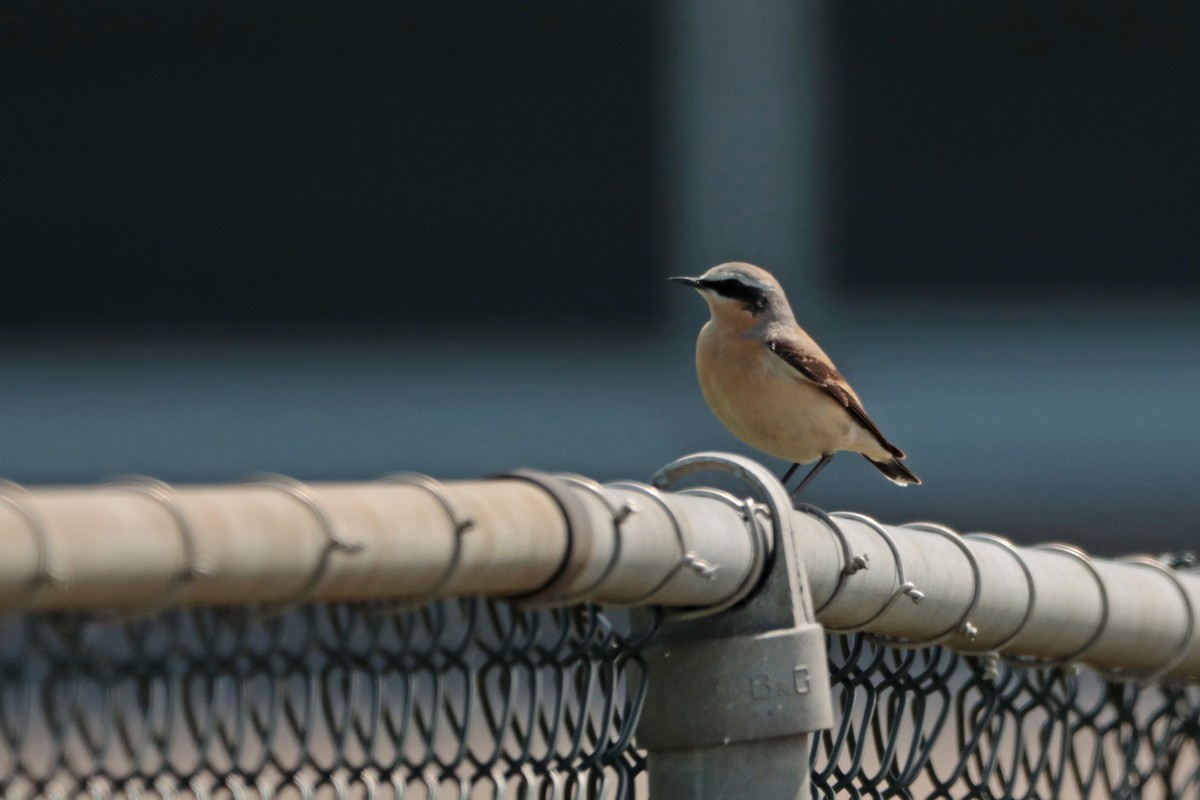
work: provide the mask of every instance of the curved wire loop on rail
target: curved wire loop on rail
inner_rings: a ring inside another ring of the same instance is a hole
[[[653,486],[631,481],[622,481],[606,484],[611,488],[618,488],[636,492],[647,497],[665,513],[671,525],[679,555],[675,562],[660,581],[644,594],[632,600],[623,602],[622,605],[639,605],[647,602],[672,580],[682,568],[688,567],[703,577],[708,569],[719,569],[719,566],[710,564],[689,550],[684,536],[682,524],[659,490]]]
[[[713,606],[684,610],[673,610],[667,614],[667,621],[678,622],[717,614],[737,606],[749,597],[755,590],[768,556],[765,544],[767,533],[762,529],[759,514],[769,514],[767,507],[757,503],[751,498],[740,499],[725,491],[709,487],[697,487],[683,490],[680,494],[708,497],[722,502],[738,511],[747,525],[750,535],[752,552],[751,563],[738,587],[727,599]]]
[[[199,561],[197,541],[191,521],[181,505],[177,491],[167,483],[151,477],[134,475],[118,478],[104,484],[102,488],[127,490],[139,493],[153,500],[168,512],[174,521],[178,532],[183,555],[183,563],[179,571],[172,578],[165,592],[155,603],[119,614],[122,619],[155,614],[170,607],[174,599],[191,583],[209,572]]]
[[[727,492],[715,488],[699,487],[695,489],[681,491],[679,494],[702,496],[721,501],[725,503],[736,510],[747,520],[746,510],[741,502]],[[721,570],[721,566],[699,556],[689,549],[683,560],[683,564],[701,577],[710,580],[714,579]]]
[[[795,509],[815,517],[833,533],[840,546],[842,566],[837,573],[837,578],[832,594],[813,612],[818,616],[834,602],[843,590],[846,578],[863,570],[869,569],[869,559],[868,554],[855,555],[843,531],[830,514],[813,505],[805,503],[795,503]]]
[[[903,528],[940,535],[948,539],[960,549],[970,564],[973,579],[971,599],[963,613],[951,626],[941,633],[922,641],[883,639],[888,643],[898,647],[921,648],[934,646],[939,644],[959,632],[969,640],[975,640],[979,630],[968,620],[975,611],[981,598],[982,575],[977,559],[964,540],[959,534],[948,527],[937,523],[925,522],[915,522],[902,525]]]
[[[1120,562],[1149,568],[1163,573],[1173,584],[1180,595],[1187,614],[1187,621],[1184,633],[1177,648],[1164,663],[1147,673],[1137,674],[1121,669],[1110,670],[1105,673],[1105,677],[1112,680],[1136,680],[1139,684],[1148,685],[1158,682],[1185,658],[1191,646],[1196,627],[1195,614],[1190,595],[1175,571],[1157,559],[1149,556],[1134,556],[1120,559]]]
[[[728,610],[744,604],[764,586],[772,569],[777,552],[783,552],[783,538],[790,535],[791,499],[777,479],[762,466],[742,456],[718,452],[702,452],[680,458],[659,469],[651,479],[657,489],[669,489],[689,474],[710,471],[729,475],[751,488],[761,503],[751,497],[739,502],[733,495],[723,492],[709,496],[739,503],[752,543],[752,561],[745,578],[731,597],[713,606],[676,612],[674,619],[702,617]],[[802,597],[808,615],[812,613],[806,586]],[[771,519],[770,530],[765,529],[759,518],[762,514]],[[702,493],[698,488],[692,493]]]
[[[38,594],[63,583],[64,579],[57,571],[52,560],[52,551],[46,528],[40,516],[29,504],[31,493],[22,486],[12,481],[0,479],[0,501],[12,508],[25,523],[29,531],[34,550],[35,559],[34,572],[26,583],[23,593],[11,607],[4,609],[5,613],[21,612],[32,606]]]
[[[1034,549],[1060,553],[1074,559],[1082,564],[1092,576],[1099,590],[1101,603],[1099,619],[1095,630],[1088,640],[1074,651],[1064,656],[1054,659],[1041,659],[1017,656],[1006,656],[1016,663],[1028,667],[1040,667],[1047,668],[1068,666],[1078,661],[1102,636],[1107,626],[1109,615],[1109,598],[1106,585],[1091,559],[1085,552],[1074,546],[1058,543],[1034,545]]]
[[[339,552],[350,554],[361,551],[364,547],[361,543],[349,541],[338,536],[328,515],[312,495],[309,489],[304,483],[284,475],[268,474],[251,477],[244,485],[275,489],[295,499],[314,517],[326,540],[317,563],[309,577],[292,596],[271,604],[276,609],[257,615],[261,619],[295,605],[302,604],[312,597],[328,569],[333,554]]]
[[[964,537],[968,539],[990,543],[1000,547],[1015,559],[1020,567],[1025,577],[1027,585],[1027,604],[1021,620],[1013,633],[1001,642],[994,645],[990,648],[992,652],[998,654],[1019,637],[1031,618],[1036,604],[1036,586],[1032,572],[1020,551],[1007,538],[987,533],[971,533]]]
[[[429,476],[415,472],[400,472],[387,475],[375,481],[382,484],[410,486],[421,489],[432,496],[445,513],[451,524],[453,543],[449,562],[433,586],[420,597],[384,603],[376,609],[389,613],[401,613],[419,608],[438,598],[443,590],[450,584],[461,562],[464,535],[477,525],[473,518],[460,514],[439,481]]]
[[[557,477],[571,485],[598,498],[608,511],[612,521],[613,544],[612,553],[608,563],[596,580],[575,592],[561,596],[561,601],[570,604],[584,601],[610,578],[618,563],[622,553],[623,541],[623,524],[630,516],[638,511],[637,505],[631,501],[620,502],[600,483],[590,478],[572,473],[558,473]]]
[[[906,596],[915,604],[919,604],[924,598],[924,594],[918,590],[912,582],[906,580],[903,564],[897,544],[885,527],[868,515],[852,512],[842,511],[829,514],[831,518],[852,520],[865,525],[884,539],[892,553],[896,568],[897,587],[881,607],[869,618],[852,626],[841,628],[832,628],[826,625],[828,631],[836,633],[851,633],[865,629],[881,616],[902,596]]]

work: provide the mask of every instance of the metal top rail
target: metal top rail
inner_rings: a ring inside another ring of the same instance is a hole
[[[417,605],[435,597],[472,596],[504,597],[539,606],[583,602],[666,606],[675,617],[716,613],[752,596],[773,556],[778,530],[790,530],[805,567],[816,618],[830,631],[864,631],[900,647],[946,646],[968,653],[1004,655],[1037,664],[1086,663],[1116,679],[1200,679],[1200,643],[1195,636],[1200,576],[1145,556],[1115,561],[1092,559],[1073,546],[1056,544],[1025,548],[989,534],[961,535],[936,523],[890,526],[858,513],[772,508],[763,470],[742,457],[707,452],[682,459],[661,470],[654,485],[630,482],[602,485],[583,477],[522,471],[488,480],[445,482],[407,472],[370,483],[312,483],[271,475],[233,486],[170,486],[147,478],[126,479],[91,488],[0,486],[0,612],[102,610],[131,615],[169,607],[239,604],[284,607],[306,601],[381,600]],[[729,473],[747,485],[743,495],[705,487],[667,491],[684,476],[703,471]],[[790,514],[790,526],[771,525],[780,514]]]

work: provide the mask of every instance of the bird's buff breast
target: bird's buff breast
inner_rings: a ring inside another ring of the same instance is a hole
[[[696,365],[701,390],[712,412],[736,437],[755,448],[782,459],[803,463],[815,460],[823,454],[846,448],[848,438],[853,438],[855,432],[846,411],[819,388],[795,376],[783,361],[768,351],[759,337],[716,336],[707,324],[697,342]]]

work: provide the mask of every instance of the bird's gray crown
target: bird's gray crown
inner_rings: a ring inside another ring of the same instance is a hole
[[[749,264],[731,263],[715,266],[699,278],[702,283],[717,290],[727,288],[735,292],[769,293],[777,288],[777,283],[767,272]]]
[[[698,287],[707,289],[723,297],[743,303],[748,310],[757,315],[765,311],[773,305],[772,297],[780,293],[777,282],[766,271],[749,264],[731,263],[716,266],[709,270],[697,280]]]

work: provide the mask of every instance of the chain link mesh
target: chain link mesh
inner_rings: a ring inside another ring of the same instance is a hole
[[[631,797],[645,760],[631,744],[645,685],[637,638],[615,628],[610,617],[589,606],[527,613],[500,602],[441,602],[410,614],[346,605],[307,606],[265,619],[249,611],[180,611],[120,624],[77,615],[14,620],[0,633],[0,779],[7,797],[72,796],[534,798]]]
[[[1183,685],[1146,689],[1134,683],[1107,681],[1091,670],[1028,665],[992,658],[971,658],[940,648],[896,649],[859,634],[829,639],[836,724],[814,741],[814,796],[829,798],[1122,798],[1200,798],[1200,689]]]
[[[415,613],[350,605],[313,605],[266,618],[251,610],[175,611],[128,622],[77,615],[22,617],[0,625],[0,782],[6,797],[218,797],[620,799],[646,796],[646,759],[633,740],[647,681],[640,653],[656,630],[631,631],[625,617],[588,606],[534,612],[486,601],[443,601]],[[814,795],[829,798],[901,798],[1200,797],[1200,691],[1193,687],[1141,688],[1083,672],[964,657],[942,649],[899,650],[858,635],[829,639],[837,721],[833,729],[814,737]]]

